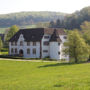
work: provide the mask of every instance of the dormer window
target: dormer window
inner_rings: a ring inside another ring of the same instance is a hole
[[[20,46],[23,46],[23,41],[20,41]]]

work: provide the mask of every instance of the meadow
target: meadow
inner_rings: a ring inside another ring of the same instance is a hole
[[[19,61],[11,60],[13,61],[5,60],[0,60],[0,90],[90,90],[90,63],[74,64],[66,64],[55,62],[39,62],[23,61]]]

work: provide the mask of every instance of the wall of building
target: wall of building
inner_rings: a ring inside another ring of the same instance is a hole
[[[59,55],[60,49],[60,45],[58,45],[58,42],[50,42],[50,57],[51,59],[55,59],[59,60],[60,58],[60,53]]]
[[[49,41],[49,40],[51,36],[52,35],[45,34],[42,39],[41,43],[42,49],[42,58],[44,58],[50,56],[51,59],[58,59],[56,60],[62,59],[66,59],[68,62],[69,58],[69,55],[65,55],[63,52],[63,49],[67,47],[64,47],[63,43],[64,45],[64,41],[65,42],[68,40],[63,37],[67,35],[60,35],[60,40],[61,38],[62,42],[61,41],[59,46],[58,43],[59,42],[50,42],[48,46],[47,44],[47,46],[43,44],[45,41]],[[15,45],[13,46],[12,46],[10,41],[9,43],[9,54],[11,55],[15,55],[15,48],[17,48],[17,54],[19,54],[19,51],[22,50],[23,50],[23,56],[26,58],[40,58],[40,42],[36,42],[36,46],[33,46],[33,42],[30,42],[30,46],[27,46],[27,41],[26,43],[22,34],[21,34],[17,42],[17,43],[16,47]],[[33,51],[34,47],[36,50],[36,54],[37,55],[33,54]],[[30,48],[30,54],[27,54],[27,49]],[[23,46],[20,46],[20,41],[23,41]],[[13,48],[14,49],[14,53],[11,53],[11,49]],[[43,52],[43,50],[47,50],[49,52]],[[45,36],[49,36],[49,38],[45,38]],[[60,52],[60,55],[57,53]]]
[[[69,55],[65,55],[63,51],[66,47],[65,48],[64,44],[66,41],[67,43],[67,38],[66,39],[63,37],[67,37],[68,36],[66,35],[60,35],[60,38],[62,41],[60,45],[60,50],[61,54],[60,55],[60,59],[64,59],[68,61],[69,61]]]
[[[44,45],[44,42],[47,41],[49,42],[49,40],[51,36],[47,34],[45,34],[42,39],[42,59],[43,58],[50,56],[49,45]],[[45,36],[49,36],[49,38],[45,38]],[[49,51],[47,52],[43,52],[45,50]]]
[[[10,54],[9,52],[10,55],[15,55],[15,49],[16,47],[17,49],[17,54],[19,54],[19,51],[22,50],[23,50],[23,57],[28,58],[40,58],[40,42],[36,42],[36,46],[33,46],[33,42],[30,42],[30,46],[27,46],[27,42],[25,42],[23,35],[20,35],[19,40],[18,38],[17,45],[16,46],[12,46],[10,41],[9,44],[9,50]],[[33,54],[33,50],[35,47],[36,50],[36,54]],[[23,46],[20,46],[20,41],[23,41]],[[27,54],[27,49],[30,49],[30,54]],[[14,49],[14,53],[11,53],[11,48],[13,48]]]

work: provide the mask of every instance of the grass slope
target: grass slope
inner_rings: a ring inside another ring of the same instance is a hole
[[[0,63],[0,90],[90,90],[90,65],[89,63],[83,64],[62,64],[54,62],[36,62],[14,61],[5,61],[1,60]]]

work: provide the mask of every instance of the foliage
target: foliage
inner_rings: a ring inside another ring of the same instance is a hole
[[[12,26],[13,25],[23,26],[37,24],[38,27],[38,23],[39,24],[41,28],[43,25],[40,25],[40,21],[41,22],[45,24],[45,22],[48,23],[46,22],[50,22],[50,23],[49,27],[54,28],[64,28],[69,30],[77,28],[80,29],[80,25],[84,22],[86,21],[90,21],[90,7],[84,7],[86,8],[81,9],[83,10],[77,11],[76,12],[71,14],[67,14],[56,12],[27,12],[15,13],[3,15],[0,15],[0,27],[4,27],[3,28]]]
[[[4,56],[8,55],[8,50],[9,52],[8,48],[2,48],[0,54],[2,55],[6,55]]]
[[[64,52],[69,54],[70,56],[70,57],[74,58],[76,63],[79,62],[77,61],[81,59],[81,57],[89,55],[88,54],[88,46],[85,42],[85,41],[81,36],[77,30],[73,30],[75,31],[70,31],[68,35],[68,40],[65,44],[66,47],[69,47],[65,49]]]
[[[88,47],[89,53],[89,59],[88,59],[90,62],[90,22],[84,21],[86,22],[82,23],[81,27],[80,25],[83,35],[83,37],[88,45],[89,49]]]
[[[88,31],[89,30],[90,32],[90,22],[86,21],[84,22],[80,25],[81,30],[86,31]]]
[[[59,27],[62,28],[62,27],[66,29],[71,29],[69,30],[77,28],[80,29],[80,25],[84,22],[86,21],[90,21],[90,7],[86,7],[81,10],[71,14],[66,15],[64,19],[60,22],[61,18],[59,21],[57,18],[56,22],[52,21],[53,22],[54,22],[52,25],[50,21],[50,27],[54,27],[55,28]],[[58,23],[57,24],[57,22],[58,22]]]
[[[25,12],[15,13],[3,15],[0,15],[0,27],[9,27],[13,25],[15,25],[22,26],[35,24],[39,22],[50,22],[48,21],[59,19],[57,18],[63,19],[66,14],[57,12],[49,12],[45,11],[47,12]]]
[[[14,25],[12,26],[11,26],[9,31],[7,33],[5,39],[7,42],[19,29],[19,27],[15,25]]]
[[[3,46],[3,43],[1,39],[1,36],[0,39],[0,52]]]

